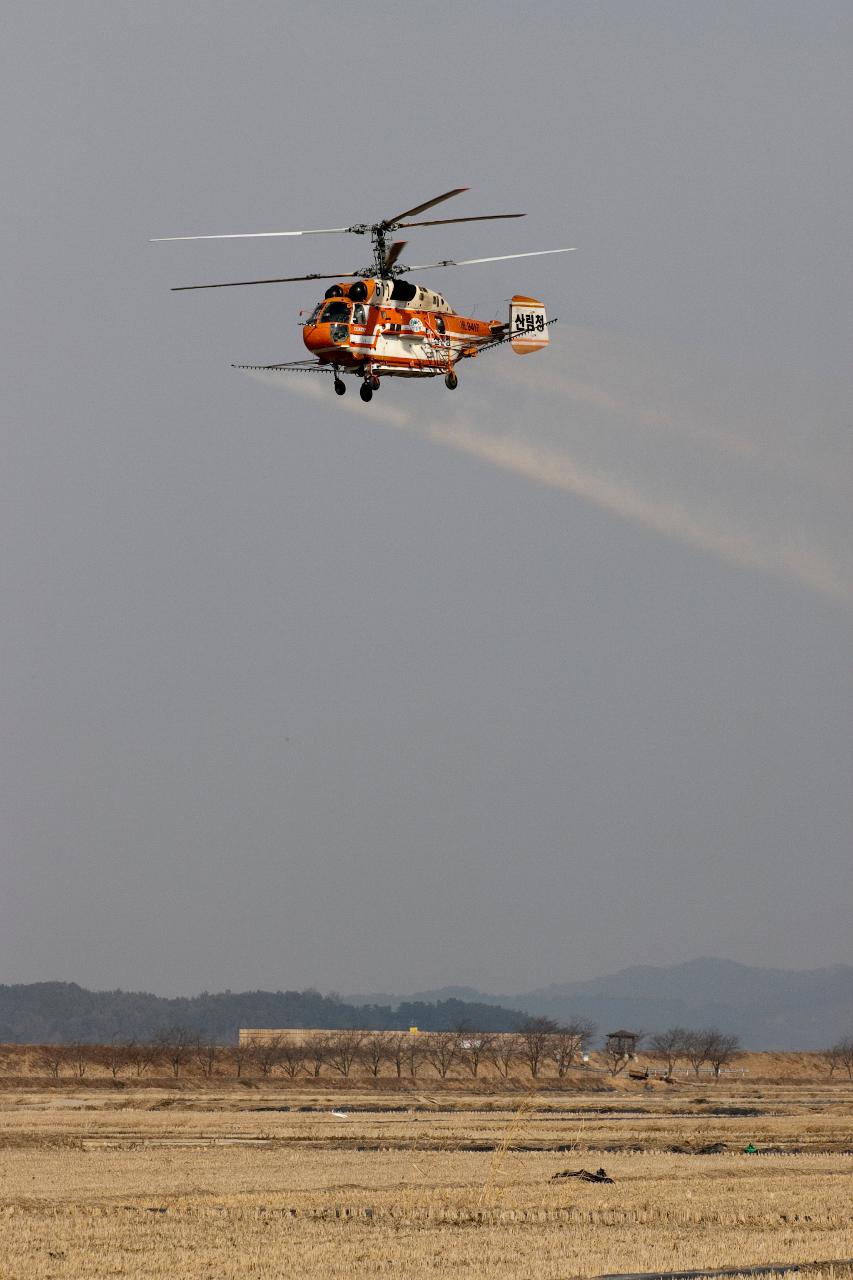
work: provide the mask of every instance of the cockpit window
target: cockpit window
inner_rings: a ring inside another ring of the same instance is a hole
[[[320,313],[324,304],[321,301],[315,308],[311,314],[307,322],[308,325],[315,325],[318,321]]]
[[[347,322],[349,319],[349,303],[337,299],[328,303],[323,312],[322,317],[322,322]]]
[[[365,308],[360,302],[356,302],[353,307],[352,320],[353,324],[358,325],[366,325],[366,319]]]

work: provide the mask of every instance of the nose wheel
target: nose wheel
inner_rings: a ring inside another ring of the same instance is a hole
[[[451,370],[446,374],[444,379],[446,387],[450,390],[455,390],[458,386],[458,376]]]
[[[334,391],[339,396],[343,396],[346,391],[346,386],[342,379],[336,377],[334,381]]]

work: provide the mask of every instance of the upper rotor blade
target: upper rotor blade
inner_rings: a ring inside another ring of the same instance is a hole
[[[407,268],[407,273],[435,268],[453,267],[505,260],[514,259],[576,251],[576,247],[510,254],[466,260],[445,260],[429,264],[418,264]]]
[[[234,287],[273,283],[297,282],[315,280],[350,278],[358,277],[359,273],[355,272],[341,272],[333,274],[312,273],[304,276],[265,279],[246,281],[239,281],[189,286],[172,287],[171,291],[182,291],[228,287]]]
[[[387,228],[395,225],[405,218],[413,216],[470,189],[464,187],[451,190],[415,207],[406,210],[392,218],[386,219],[380,224],[383,228]]]
[[[257,233],[239,233],[162,237],[152,239],[148,242],[155,243],[170,241],[209,240],[220,239],[253,238],[285,237],[300,236],[308,234],[320,234],[343,233],[348,232],[352,228],[332,228],[330,229],[315,229],[291,231],[284,231]]]
[[[513,214],[485,215],[433,220],[397,223],[398,227],[410,227],[438,225],[474,221],[518,218],[526,216],[526,213],[517,213]]]

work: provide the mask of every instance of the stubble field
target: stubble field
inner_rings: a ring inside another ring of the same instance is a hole
[[[671,1090],[638,1086],[612,1093],[503,1094],[378,1091],[231,1085],[216,1087],[10,1090],[0,1094],[0,1277],[5,1280],[123,1276],[223,1280],[240,1277],[389,1275],[559,1279],[613,1273],[853,1258],[853,1089],[846,1085],[801,1083],[761,1087],[704,1083]],[[604,1166],[612,1184],[551,1179],[560,1171]],[[853,1271],[839,1266],[814,1273],[838,1278]]]

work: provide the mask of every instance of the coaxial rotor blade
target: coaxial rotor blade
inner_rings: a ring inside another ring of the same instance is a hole
[[[152,239],[148,242],[155,243],[171,241],[210,240],[248,238],[290,237],[312,234],[346,233],[352,229],[345,227],[343,228],[317,229],[255,233],[239,233],[162,237]]]
[[[274,283],[300,282],[305,281],[350,278],[358,277],[362,273],[356,272],[341,272],[333,274],[325,274],[315,273],[294,277],[276,278],[245,281],[239,281],[189,286],[172,287],[171,291],[183,291],[229,287],[235,287]]]
[[[440,225],[446,224],[485,220],[509,219],[527,216],[525,213],[517,213],[513,214],[485,215],[411,222],[404,222],[395,224],[396,227],[410,227]]]
[[[521,253],[488,257],[466,260],[445,260],[430,264],[419,264],[407,268],[407,273],[436,268],[453,267],[537,256],[541,256],[576,251],[576,247],[538,251],[532,251]]]
[[[181,291],[278,283],[285,283],[317,280],[359,278],[364,273],[358,272],[338,272],[333,274],[315,273],[293,277],[271,278],[247,281],[237,281],[198,285],[173,287],[171,291]],[[406,273],[430,269],[461,266],[547,255],[576,251],[575,247],[501,255],[465,260],[444,260],[428,264],[418,264],[404,269]],[[391,266],[397,259],[405,242],[394,242],[389,253]]]
[[[401,253],[407,242],[404,240],[399,240],[392,243],[387,253],[384,266],[386,273],[396,263]]]
[[[395,225],[403,219],[416,215],[440,203],[465,192],[470,188],[464,187],[451,190],[426,202],[407,210],[392,218],[386,219],[378,225],[386,229]]]

